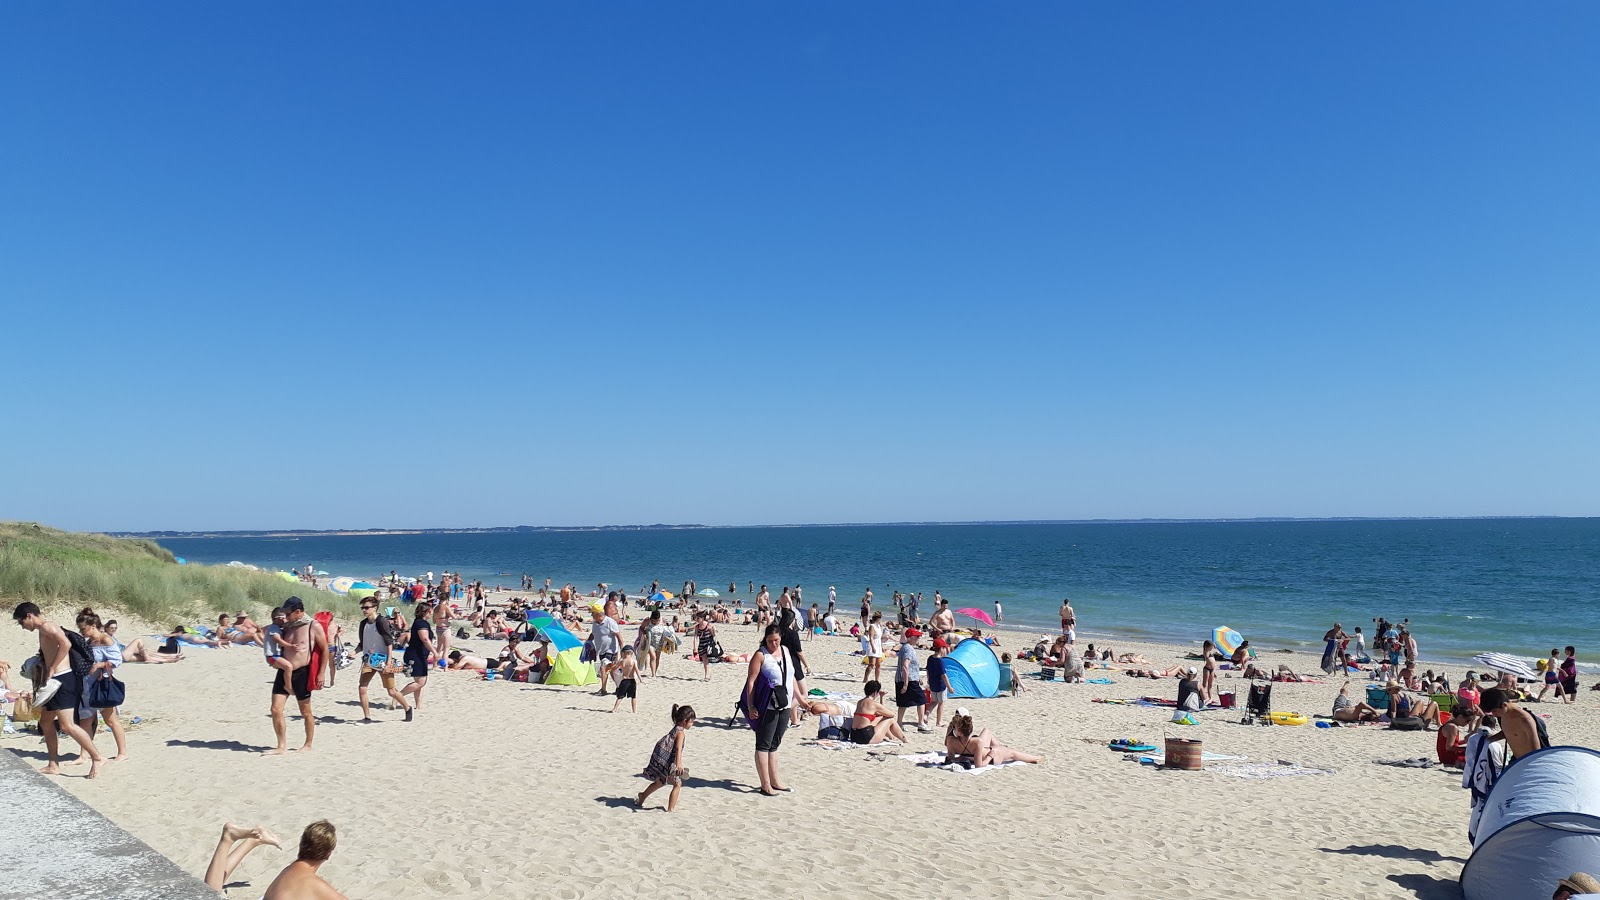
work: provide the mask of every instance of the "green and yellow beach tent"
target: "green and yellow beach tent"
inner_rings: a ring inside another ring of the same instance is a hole
[[[598,679],[592,664],[580,660],[582,653],[582,642],[550,614],[542,611],[530,611],[527,616],[528,624],[549,644],[551,667],[544,683],[551,685],[587,686],[596,683]]]

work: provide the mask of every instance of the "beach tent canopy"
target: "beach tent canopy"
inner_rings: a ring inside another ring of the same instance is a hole
[[[599,681],[592,664],[580,661],[581,648],[573,648],[557,653],[544,683],[551,685],[587,686]]]
[[[548,641],[556,654],[581,648],[582,642],[563,625],[547,614],[537,615],[530,613],[528,617],[529,624],[544,640]]]
[[[1558,881],[1576,871],[1592,871],[1600,855],[1600,752],[1580,747],[1562,746],[1541,750],[1513,762],[1490,790],[1478,825],[1476,846],[1459,879],[1465,900],[1547,900]]]
[[[950,685],[950,697],[955,698],[992,698],[998,694],[1000,677],[1000,663],[990,646],[978,639],[968,638],[961,641],[944,660],[945,671]]]

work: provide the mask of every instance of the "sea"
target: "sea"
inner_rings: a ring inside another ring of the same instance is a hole
[[[803,586],[803,602],[825,605],[832,585],[842,609],[853,615],[868,587],[881,610],[895,590],[923,593],[924,616],[937,589],[958,609],[975,608],[993,615],[999,602],[1003,626],[1046,633],[1057,630],[1059,604],[1070,597],[1084,640],[1114,643],[1116,638],[1198,643],[1217,625],[1232,626],[1259,648],[1321,648],[1321,636],[1336,622],[1371,635],[1374,617],[1410,621],[1423,659],[1461,662],[1490,649],[1535,658],[1553,648],[1576,644],[1580,660],[1600,661],[1600,518],[817,526],[263,537],[161,538],[160,543],[192,563],[217,564],[239,561],[274,570],[310,566],[337,575],[372,577],[392,571],[412,576],[449,571],[515,590],[523,574],[589,591],[602,582],[635,594],[654,581],[675,592],[689,579],[729,600],[750,598],[750,586]]]

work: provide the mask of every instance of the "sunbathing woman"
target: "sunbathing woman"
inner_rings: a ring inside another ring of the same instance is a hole
[[[122,653],[125,662],[151,663],[175,663],[185,658],[181,653],[171,654],[150,651],[143,642],[142,638],[136,637],[133,641],[123,646]],[[116,640],[118,623],[113,619],[106,623],[105,630]]]
[[[888,708],[881,702],[884,695],[881,685],[878,681],[869,681],[864,687],[866,697],[857,703],[854,715],[851,720],[851,742],[858,744],[877,744],[889,737],[901,742],[907,741],[905,735],[895,720],[895,711]]]
[[[1115,658],[1117,662],[1123,664],[1143,666],[1150,666],[1154,664],[1141,654],[1133,653],[1122,653]]]
[[[1361,701],[1352,701],[1349,695],[1350,684],[1348,679],[1342,686],[1338,694],[1333,700],[1331,713],[1334,720],[1341,722],[1360,722],[1377,721],[1381,714],[1377,709]]]
[[[1128,670],[1126,674],[1131,677],[1139,677],[1156,679],[1186,675],[1188,667],[1180,664],[1161,670],[1150,668]]]
[[[959,762],[979,768],[1015,761],[1036,764],[1042,761],[1042,757],[1006,747],[986,728],[974,735],[972,716],[959,714],[953,717],[945,741],[946,763]]]

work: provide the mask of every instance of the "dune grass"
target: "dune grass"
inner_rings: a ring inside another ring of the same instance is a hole
[[[217,613],[247,611],[257,616],[295,594],[306,600],[308,609],[332,609],[342,614],[351,613],[342,597],[288,581],[272,573],[223,566],[179,565],[170,551],[149,540],[121,539],[99,534],[66,532],[33,523],[0,521],[0,599],[7,611],[21,600],[41,605],[91,606],[104,613],[135,616],[153,623],[191,623],[197,617],[213,619]]]

